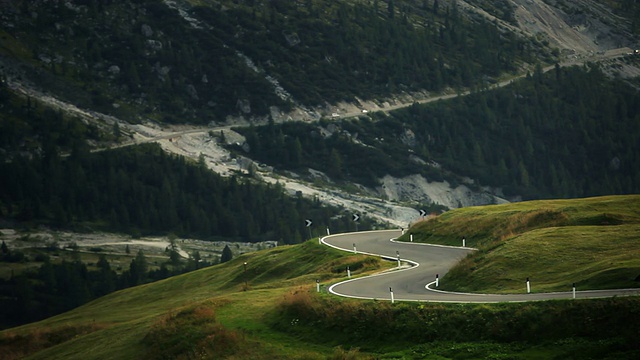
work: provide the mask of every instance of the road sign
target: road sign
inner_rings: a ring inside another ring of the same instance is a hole
[[[419,211],[421,217],[425,217],[426,215],[426,211],[421,209]]]
[[[353,221],[358,222],[360,218],[360,215],[358,214],[353,214]]]
[[[312,225],[312,221],[308,219],[305,220],[305,225],[306,227],[310,227]]]

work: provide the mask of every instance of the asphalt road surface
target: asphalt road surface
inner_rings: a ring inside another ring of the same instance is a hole
[[[478,294],[447,292],[436,290],[436,274],[440,283],[448,270],[474,249],[392,241],[401,235],[401,230],[384,230],[331,235],[321,239],[323,244],[346,251],[354,252],[381,256],[395,262],[400,257],[402,266],[398,269],[370,276],[344,281],[330,286],[329,291],[336,295],[353,298],[387,300],[391,300],[391,291],[395,301],[418,301],[470,303],[518,302],[557,299],[571,299],[574,295],[572,289],[566,292],[544,293],[537,293],[532,289],[531,293],[526,293],[526,283],[523,283],[523,293],[503,295],[493,294]],[[579,299],[618,296],[640,295],[640,289],[618,289],[609,290],[575,291],[575,298]]]

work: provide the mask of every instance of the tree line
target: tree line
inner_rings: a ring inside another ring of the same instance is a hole
[[[640,3],[635,0],[608,0],[607,3],[612,6],[615,12],[620,15],[630,19],[631,23],[631,31],[635,34],[640,34]]]
[[[431,157],[457,173],[475,178],[482,184],[503,187],[506,194],[519,194],[527,198],[570,198],[601,195],[637,193],[640,189],[640,95],[636,89],[622,80],[609,80],[597,65],[587,65],[583,67],[557,68],[545,74],[538,68],[533,74],[502,89],[481,92],[451,101],[409,108],[394,115],[412,126],[420,143],[424,145]]]
[[[14,274],[8,279],[0,279],[0,329],[7,328],[43,319],[67,311],[115,291],[138,285],[163,279],[211,265],[199,259],[199,255],[195,254],[186,262],[174,257],[170,254],[169,259],[153,269],[141,249],[132,259],[127,269],[114,269],[105,254],[101,254],[95,264],[95,270],[90,270],[86,263],[80,260],[80,254],[74,251],[74,260],[70,261],[53,262],[48,254],[61,255],[58,247],[49,246],[46,250],[40,249],[34,260],[41,263],[40,267]],[[24,261],[25,258],[21,251],[9,249],[3,240],[0,255],[0,262]],[[219,261],[224,262],[230,260],[232,255],[227,254]],[[229,252],[228,246],[224,249]]]
[[[81,150],[62,158],[53,146],[46,147],[42,155],[32,159],[20,158],[0,164],[0,216],[16,221],[24,226],[43,224],[61,228],[103,229],[128,233],[134,236],[173,233],[182,237],[252,241],[275,240],[285,244],[298,243],[307,238],[304,220],[310,218],[319,226],[329,226],[336,231],[349,229],[349,214],[342,215],[340,210],[323,206],[316,200],[286,194],[282,185],[261,184],[238,176],[224,178],[207,169],[203,162],[191,163],[183,157],[168,155],[156,144],[147,144],[91,154]]]
[[[390,143],[377,140],[384,136],[384,129],[378,129],[376,124],[363,118],[358,120],[341,122],[337,125],[326,120],[320,121],[319,125],[323,127],[332,126],[336,128],[330,136],[322,135],[317,126],[298,122],[290,122],[279,125],[271,123],[267,126],[235,129],[245,136],[252,157],[258,161],[268,163],[279,169],[292,170],[304,174],[308,168],[322,171],[336,182],[356,182],[363,185],[373,187],[378,185],[378,178],[387,174],[402,175],[416,171],[414,166],[406,160],[406,150],[400,155],[399,150]],[[397,161],[397,156],[402,156],[402,161]],[[363,142],[373,146],[363,146]]]

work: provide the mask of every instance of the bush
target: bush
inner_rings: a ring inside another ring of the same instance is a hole
[[[176,313],[172,312],[160,318],[150,329],[142,341],[148,348],[145,359],[205,358],[213,357],[220,358],[237,355],[246,347],[244,334],[240,332],[226,329],[216,321],[215,312],[212,306],[202,305],[181,311]]]
[[[94,324],[86,326],[64,326],[53,329],[47,328],[36,328],[29,332],[18,334],[10,331],[6,331],[0,334],[0,352],[5,360],[21,359],[29,355],[79,336],[91,333],[102,328],[102,325]]]
[[[12,263],[25,262],[28,260],[24,253],[20,251],[15,251],[15,250],[1,256],[0,257],[0,261],[8,262]]]
[[[49,255],[41,253],[37,253],[39,254],[36,254],[34,260],[38,262],[48,262],[50,259]]]
[[[454,341],[466,342],[472,339],[476,341],[505,342],[524,341],[537,343],[572,338],[582,338],[594,340],[621,339],[635,345],[636,334],[640,332],[640,299],[636,297],[573,301],[549,301],[520,304],[423,304],[355,301],[317,296],[312,291],[299,289],[285,296],[279,306],[279,321],[272,325],[280,330],[301,334],[300,326],[308,327],[304,333],[320,332],[328,341],[334,336],[343,343],[368,345],[377,341],[392,342],[407,342]],[[288,326],[292,319],[297,320],[296,327]],[[336,328],[343,329],[338,333],[334,332]]]

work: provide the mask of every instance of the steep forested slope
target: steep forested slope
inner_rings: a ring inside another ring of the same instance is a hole
[[[631,30],[636,34],[640,33],[640,3],[635,0],[608,0],[603,2],[613,7],[616,13],[622,16],[630,18],[631,22]]]
[[[438,91],[450,87],[464,87],[480,83],[506,72],[516,72],[522,63],[549,59],[541,44],[500,30],[492,23],[462,16],[452,2],[375,1],[367,3],[348,1],[267,1],[198,3],[192,7],[187,1],[167,2],[156,0],[120,2],[86,0],[73,2],[25,1],[3,3],[2,21],[7,25],[0,30],[3,73],[13,82],[41,87],[72,103],[136,121],[143,118],[172,122],[198,122],[223,121],[227,115],[266,116],[271,105],[287,111],[292,106],[313,106],[336,101],[388,96],[403,91]],[[501,3],[505,14],[510,8]]]
[[[194,236],[202,239],[225,238],[232,240],[241,239],[252,241],[277,240],[287,243],[299,243],[306,234],[304,219],[313,218],[319,226],[329,224],[330,218],[337,217],[331,222],[336,231],[346,228],[349,216],[341,218],[338,210],[325,207],[306,199],[288,197],[280,186],[255,184],[235,178],[223,178],[207,169],[203,164],[187,164],[184,158],[167,155],[156,145],[144,145],[92,154],[80,151],[62,159],[52,147],[41,157],[32,160],[22,159],[8,163],[0,163],[0,216],[32,224],[43,223],[58,227],[85,226],[98,229],[107,228],[138,235],[175,233],[181,236]]]
[[[484,92],[450,102],[406,111],[400,117],[407,120],[413,118],[414,130],[433,156],[449,168],[476,178],[483,184],[504,185],[507,192],[524,194],[528,198],[553,197],[578,197],[611,194],[637,193],[640,175],[638,144],[640,144],[639,91],[621,81],[609,81],[596,67],[558,69],[543,76],[540,72],[501,90]]]
[[[640,141],[640,93],[624,81],[607,79],[596,65],[582,67],[562,68],[543,74],[540,69],[524,79],[501,89],[482,91],[448,101],[419,105],[393,112],[390,116],[380,114],[339,122],[321,122],[317,125],[287,124],[242,130],[246,135],[253,157],[280,167],[297,170],[305,166],[324,171],[336,180],[349,180],[376,187],[379,178],[389,174],[399,177],[420,173],[432,181],[446,178],[451,182],[459,181],[443,168],[458,174],[466,174],[482,185],[502,187],[507,195],[523,195],[527,198],[570,197],[636,193],[640,190],[640,161],[638,145]]]

